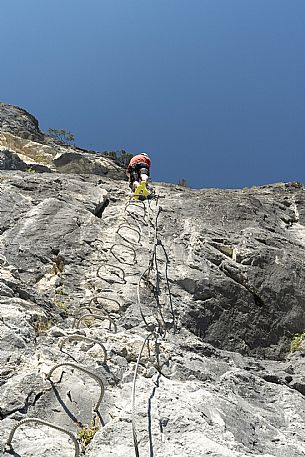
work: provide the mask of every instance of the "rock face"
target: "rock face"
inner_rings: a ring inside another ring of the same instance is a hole
[[[0,158],[0,169],[12,169],[16,169],[16,161],[13,157],[17,154],[21,160],[17,169],[24,171],[25,169],[35,172],[52,172],[66,173],[89,174],[93,173],[101,175],[106,175],[114,179],[124,179],[124,170],[113,162],[114,161],[101,154],[81,149],[71,145],[67,145],[40,131],[37,119],[32,115],[21,108],[5,104],[0,102],[0,152],[7,154],[12,153],[12,158],[4,162],[5,168],[1,163],[1,155]]]
[[[77,165],[86,155],[73,163],[74,173],[57,173],[55,158],[52,172],[35,173],[6,166],[0,173],[0,454],[5,455],[5,445],[13,428],[19,425],[11,441],[15,456],[72,456],[80,444],[81,454],[90,457],[132,456],[136,455],[156,457],[178,456],[241,457],[300,457],[305,455],[305,351],[301,343],[296,351],[290,353],[290,344],[295,333],[304,333],[305,323],[304,309],[305,186],[297,183],[283,183],[243,190],[189,189],[167,184],[153,184],[159,199],[142,202],[130,201],[126,183],[101,175],[99,157],[91,156],[93,167],[82,174]],[[56,429],[22,420],[34,418],[55,425]],[[69,164],[69,157],[63,156],[61,166]],[[10,158],[18,152],[10,149]]]
[[[9,132],[19,137],[30,140],[39,142],[43,142],[45,138],[44,134],[40,131],[37,119],[32,115],[25,110],[16,106],[10,105],[0,102],[0,128],[1,132]]]
[[[5,170],[9,169],[12,170],[20,170],[24,171],[27,170],[27,164],[20,159],[18,155],[7,150],[0,150],[0,170]]]

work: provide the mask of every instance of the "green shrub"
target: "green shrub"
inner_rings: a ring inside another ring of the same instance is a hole
[[[78,438],[83,446],[86,447],[92,440],[94,436],[99,429],[99,427],[94,419],[92,419],[90,426],[83,426],[77,434]]]
[[[290,344],[290,348],[291,352],[292,352],[303,349],[301,348],[302,344],[305,339],[305,333],[297,333],[299,334],[295,334],[292,339]]]
[[[117,150],[119,151],[114,151],[104,152],[103,155],[112,159],[113,159],[116,164],[122,167],[127,168],[128,165],[130,161],[133,156],[133,154],[129,153],[124,150]]]
[[[49,320],[43,317],[37,317],[35,315],[31,323],[32,327],[33,327],[36,334],[37,335],[39,335],[47,332],[51,326],[52,324],[53,323]]]
[[[177,184],[180,186],[184,187],[188,187],[187,181],[183,178],[179,180]]]
[[[49,128],[48,130],[48,134],[54,138],[65,143],[71,144],[75,139],[75,135],[68,131],[61,129]]]
[[[66,317],[67,317],[69,313],[68,312],[68,308],[67,304],[63,301],[59,299],[56,299],[56,297],[53,301],[54,305],[63,311]]]

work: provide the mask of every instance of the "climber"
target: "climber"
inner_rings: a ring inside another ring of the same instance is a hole
[[[129,163],[126,173],[129,178],[129,187],[135,192],[141,183],[147,183],[150,173],[150,169],[151,161],[149,157],[146,153],[140,153],[132,158]]]

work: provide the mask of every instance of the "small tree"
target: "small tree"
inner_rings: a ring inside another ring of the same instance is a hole
[[[127,167],[130,161],[133,156],[132,154],[127,152],[124,150],[119,150],[121,151],[116,151],[116,158],[115,160],[117,164],[125,168]]]
[[[177,184],[180,186],[184,187],[188,187],[187,181],[183,178],[179,180]]]
[[[102,154],[114,160],[116,164],[122,167],[127,168],[128,165],[130,161],[133,156],[131,153],[129,153],[122,149],[122,150],[113,151],[105,152]]]
[[[61,129],[49,128],[48,130],[48,134],[54,138],[60,141],[71,144],[75,139],[75,135],[68,131]]]

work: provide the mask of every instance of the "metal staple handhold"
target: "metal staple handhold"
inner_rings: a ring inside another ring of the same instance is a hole
[[[109,317],[109,313],[105,310],[102,308],[92,307],[89,305],[83,305],[85,306],[81,306],[75,314],[72,326],[72,328],[77,328],[76,326],[77,320],[81,318],[80,314],[81,314],[82,311],[87,311],[92,315],[97,312],[105,312]],[[106,315],[104,314],[103,314],[102,317]]]
[[[137,218],[135,219],[141,220],[144,225],[148,225],[147,221],[145,220],[146,214],[146,209],[144,205],[141,207],[138,206],[139,203],[128,203],[130,204],[126,205],[125,210],[126,214],[131,216],[133,218]],[[143,214],[139,214],[139,213],[135,211],[135,212],[130,211],[130,207],[131,207],[134,206],[138,209],[140,208],[143,209]],[[142,201],[141,203],[143,203]]]
[[[118,308],[117,312],[121,310],[121,305],[118,300],[109,297],[103,296],[96,296],[92,298],[91,299],[89,303],[90,305],[92,302],[96,304],[100,304],[98,300],[100,299],[107,300],[108,300],[117,304]],[[108,313],[108,311],[103,308],[103,304],[102,306],[102,309]]]
[[[13,437],[17,429],[24,424],[32,422],[35,423],[48,426],[49,427],[57,430],[62,432],[66,434],[70,437],[74,444],[75,450],[75,457],[79,457],[80,453],[80,447],[78,442],[75,436],[69,431],[51,423],[49,423],[45,421],[38,418],[28,418],[22,420],[12,428],[8,439],[6,443],[6,447],[5,451],[7,452],[11,452],[12,450],[12,444]]]
[[[77,323],[75,327],[78,328],[80,327],[80,324],[82,320],[89,317],[101,320],[105,320],[105,319],[109,320],[110,324],[109,326],[109,330],[111,330],[111,325],[113,325],[114,329],[114,333],[117,333],[117,327],[114,321],[111,317],[107,316],[103,316],[95,314],[91,314],[89,313],[84,315],[79,318]]]
[[[131,227],[134,226],[139,232],[142,236],[142,227],[140,223],[136,220],[129,214],[127,214],[123,219],[123,223],[125,223]]]
[[[141,233],[137,229],[132,227],[126,223],[122,223],[118,228],[116,232],[122,239],[129,243],[137,245],[140,241],[141,237]],[[125,236],[120,233],[120,230],[124,228],[126,228],[137,233],[138,237],[138,240],[134,241],[129,239]]]
[[[63,345],[68,342],[77,341],[87,341],[96,344],[100,345],[100,346],[102,349],[104,354],[104,358],[103,362],[104,364],[107,360],[107,351],[105,347],[99,340],[87,337],[80,335],[76,334],[74,335],[70,335],[64,338],[60,341],[58,345],[60,350],[62,350]]]
[[[125,275],[125,273],[123,269],[117,266],[109,264],[105,264],[105,265],[100,266],[97,271],[97,276],[105,281],[109,283],[126,284]],[[118,270],[122,273],[122,276],[120,276],[116,273],[114,272],[113,274],[117,276],[121,281],[116,281],[112,279],[106,279],[101,276],[100,275],[100,270],[103,268],[108,268],[106,267],[111,267]]]
[[[135,206],[136,208],[140,208],[141,207],[144,211],[144,213],[146,213],[146,209],[144,203],[144,201],[139,200],[138,199],[136,203],[134,200],[128,200],[125,205],[124,211],[126,212],[128,208],[128,207]],[[142,207],[140,206],[138,205],[142,205]]]
[[[123,244],[119,243],[116,243],[115,245],[114,243],[110,249],[111,254],[115,257],[116,261],[117,259],[120,263],[133,266],[134,265],[137,263],[136,256],[136,250],[131,246],[127,246]],[[132,261],[130,262],[123,261],[122,259],[118,257],[118,255],[114,252],[114,248],[117,246],[120,246],[124,248],[128,251],[128,250],[132,251]],[[129,242],[127,239],[126,242]]]
[[[61,363],[54,366],[47,375],[46,378],[47,380],[51,381],[51,376],[54,371],[58,368],[64,366],[69,366],[73,368],[77,369],[87,374],[95,380],[97,381],[101,388],[101,390],[99,398],[96,405],[93,409],[94,412],[98,412],[98,410],[104,395],[104,391],[105,391],[103,382],[99,376],[94,373],[93,373],[84,367],[68,362],[63,362],[65,363]]]

